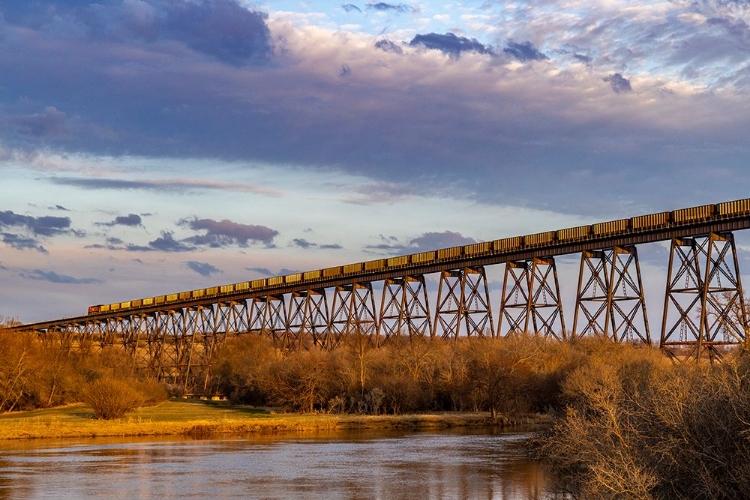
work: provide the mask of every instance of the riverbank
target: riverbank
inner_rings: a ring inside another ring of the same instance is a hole
[[[486,413],[452,413],[401,415],[348,415],[275,413],[266,409],[229,405],[203,401],[172,400],[153,407],[141,408],[120,419],[108,421],[96,420],[91,409],[83,404],[73,404],[58,408],[0,415],[0,440],[29,439],[186,435],[199,436],[330,432],[345,430],[368,429],[418,430],[492,426],[503,427],[548,425],[550,420],[543,415],[503,416],[493,421]]]

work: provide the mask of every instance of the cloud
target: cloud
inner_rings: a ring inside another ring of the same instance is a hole
[[[604,78],[603,81],[608,82],[615,93],[619,94],[624,93],[628,93],[632,92],[632,88],[629,80],[625,78],[619,73],[614,73]]]
[[[29,273],[25,272],[18,273],[20,277],[31,280],[47,281],[52,283],[67,284],[98,284],[103,283],[103,281],[95,278],[76,278],[65,275],[60,275],[51,271],[45,271],[37,269]]]
[[[409,43],[410,46],[422,46],[431,49],[439,50],[448,55],[457,58],[464,52],[473,52],[490,55],[496,55],[492,47],[483,45],[474,38],[460,37],[452,33],[441,34],[433,33],[427,34],[417,34]]]
[[[215,274],[219,274],[223,273],[223,271],[208,263],[203,263],[195,261],[185,261],[186,266],[197,273],[202,276],[207,277],[211,276]]]
[[[1,234],[3,243],[4,243],[12,248],[19,250],[33,249],[39,251],[40,253],[47,254],[48,252],[36,239],[16,234],[3,232]]]
[[[304,249],[311,249],[315,248],[324,249],[342,249],[343,247],[338,244],[320,244],[314,243],[302,238],[297,238],[292,240],[290,246],[296,247]]]
[[[135,190],[172,191],[185,193],[196,189],[207,190],[220,190],[245,192],[275,197],[284,194],[280,191],[260,186],[238,183],[232,183],[202,180],[180,179],[152,180],[140,180],[136,181],[120,179],[64,177],[53,177],[48,180],[54,184],[72,186],[86,189],[103,190]]]
[[[69,212],[70,210],[59,204],[52,207],[49,207],[49,211],[50,210],[64,211]]]
[[[340,67],[339,76],[342,77],[347,77],[351,75],[352,71],[349,65],[345,64],[344,64]]]
[[[397,54],[402,54],[403,52],[402,48],[394,42],[384,39],[380,39],[375,43],[374,47],[380,50]]]
[[[168,231],[162,231],[160,237],[148,243],[148,246],[141,246],[130,244],[125,247],[127,251],[147,252],[152,251],[171,252],[185,252],[194,250],[195,246],[188,245],[181,241],[175,240],[172,232]]]
[[[272,244],[279,232],[266,226],[242,224],[225,219],[220,221],[209,219],[202,219],[194,218],[180,220],[178,224],[196,231],[205,231],[205,234],[193,236],[184,240],[195,245],[207,245],[213,247],[220,247],[235,244],[246,247],[249,243],[263,243],[268,246]]]
[[[503,52],[510,55],[521,62],[544,60],[548,59],[548,57],[533,46],[532,42],[517,43],[510,41],[503,50]]]
[[[346,12],[349,12],[356,11],[361,13],[362,11],[360,8],[353,4],[343,4],[342,7]]]
[[[12,211],[0,212],[0,227],[24,227],[35,235],[48,236],[52,236],[74,232],[70,230],[71,220],[69,217],[60,217],[48,216],[36,217],[17,214]]]
[[[272,276],[274,274],[268,268],[256,267],[246,267],[245,269],[252,272],[255,272],[262,275],[268,276]]]
[[[105,223],[95,223],[99,225],[112,227],[118,225],[132,227],[142,227],[142,218],[138,215],[132,213],[126,216],[117,216],[113,221]]]
[[[376,2],[378,3],[367,4],[366,7],[368,9],[380,11],[389,11],[403,13],[409,12],[413,12],[414,8],[408,5],[404,4],[391,4],[383,2]]]
[[[380,234],[380,243],[366,246],[364,250],[374,251],[391,255],[415,253],[475,243],[475,239],[464,236],[460,232],[447,231],[442,232],[428,232],[413,238],[402,244],[398,238],[391,236],[387,237]]]
[[[43,113],[37,113],[29,115],[12,118],[10,121],[21,135],[31,136],[37,138],[41,138],[50,136],[55,137],[66,137],[70,132],[66,124],[66,118],[65,113],[60,112],[54,107],[46,107]]]

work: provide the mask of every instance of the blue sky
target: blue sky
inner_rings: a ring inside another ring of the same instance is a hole
[[[0,3],[0,176],[0,315],[32,321],[84,313],[87,305],[234,282],[292,270],[300,270],[750,196],[748,133],[750,129],[750,3],[738,1],[542,1],[505,3],[249,2],[238,0],[37,0]],[[643,251],[653,307],[660,307],[666,260],[663,246]],[[574,281],[575,258],[570,261],[569,280]]]

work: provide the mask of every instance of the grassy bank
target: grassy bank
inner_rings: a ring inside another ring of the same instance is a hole
[[[92,410],[84,404],[75,404],[57,408],[10,414],[0,416],[0,440],[85,437],[184,435],[202,436],[221,435],[308,433],[360,429],[395,429],[414,430],[490,426],[545,425],[547,421],[544,417],[538,416],[501,417],[493,421],[484,413],[452,413],[386,416],[310,414],[278,414],[252,407],[220,405],[201,401],[172,400],[154,407],[142,408],[121,419],[104,421],[94,419]]]

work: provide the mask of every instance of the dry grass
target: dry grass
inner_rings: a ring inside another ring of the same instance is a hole
[[[532,425],[542,425],[548,422],[542,417],[532,415],[512,418],[502,418],[493,422],[485,413],[456,413],[386,416],[311,414],[277,414],[258,408],[212,404],[207,402],[174,400],[156,406],[135,410],[123,418],[109,421],[96,420],[90,407],[83,404],[75,404],[57,408],[4,415],[0,416],[0,440],[84,437],[185,435],[195,436],[292,433],[303,433],[357,429],[435,429],[461,427]]]

